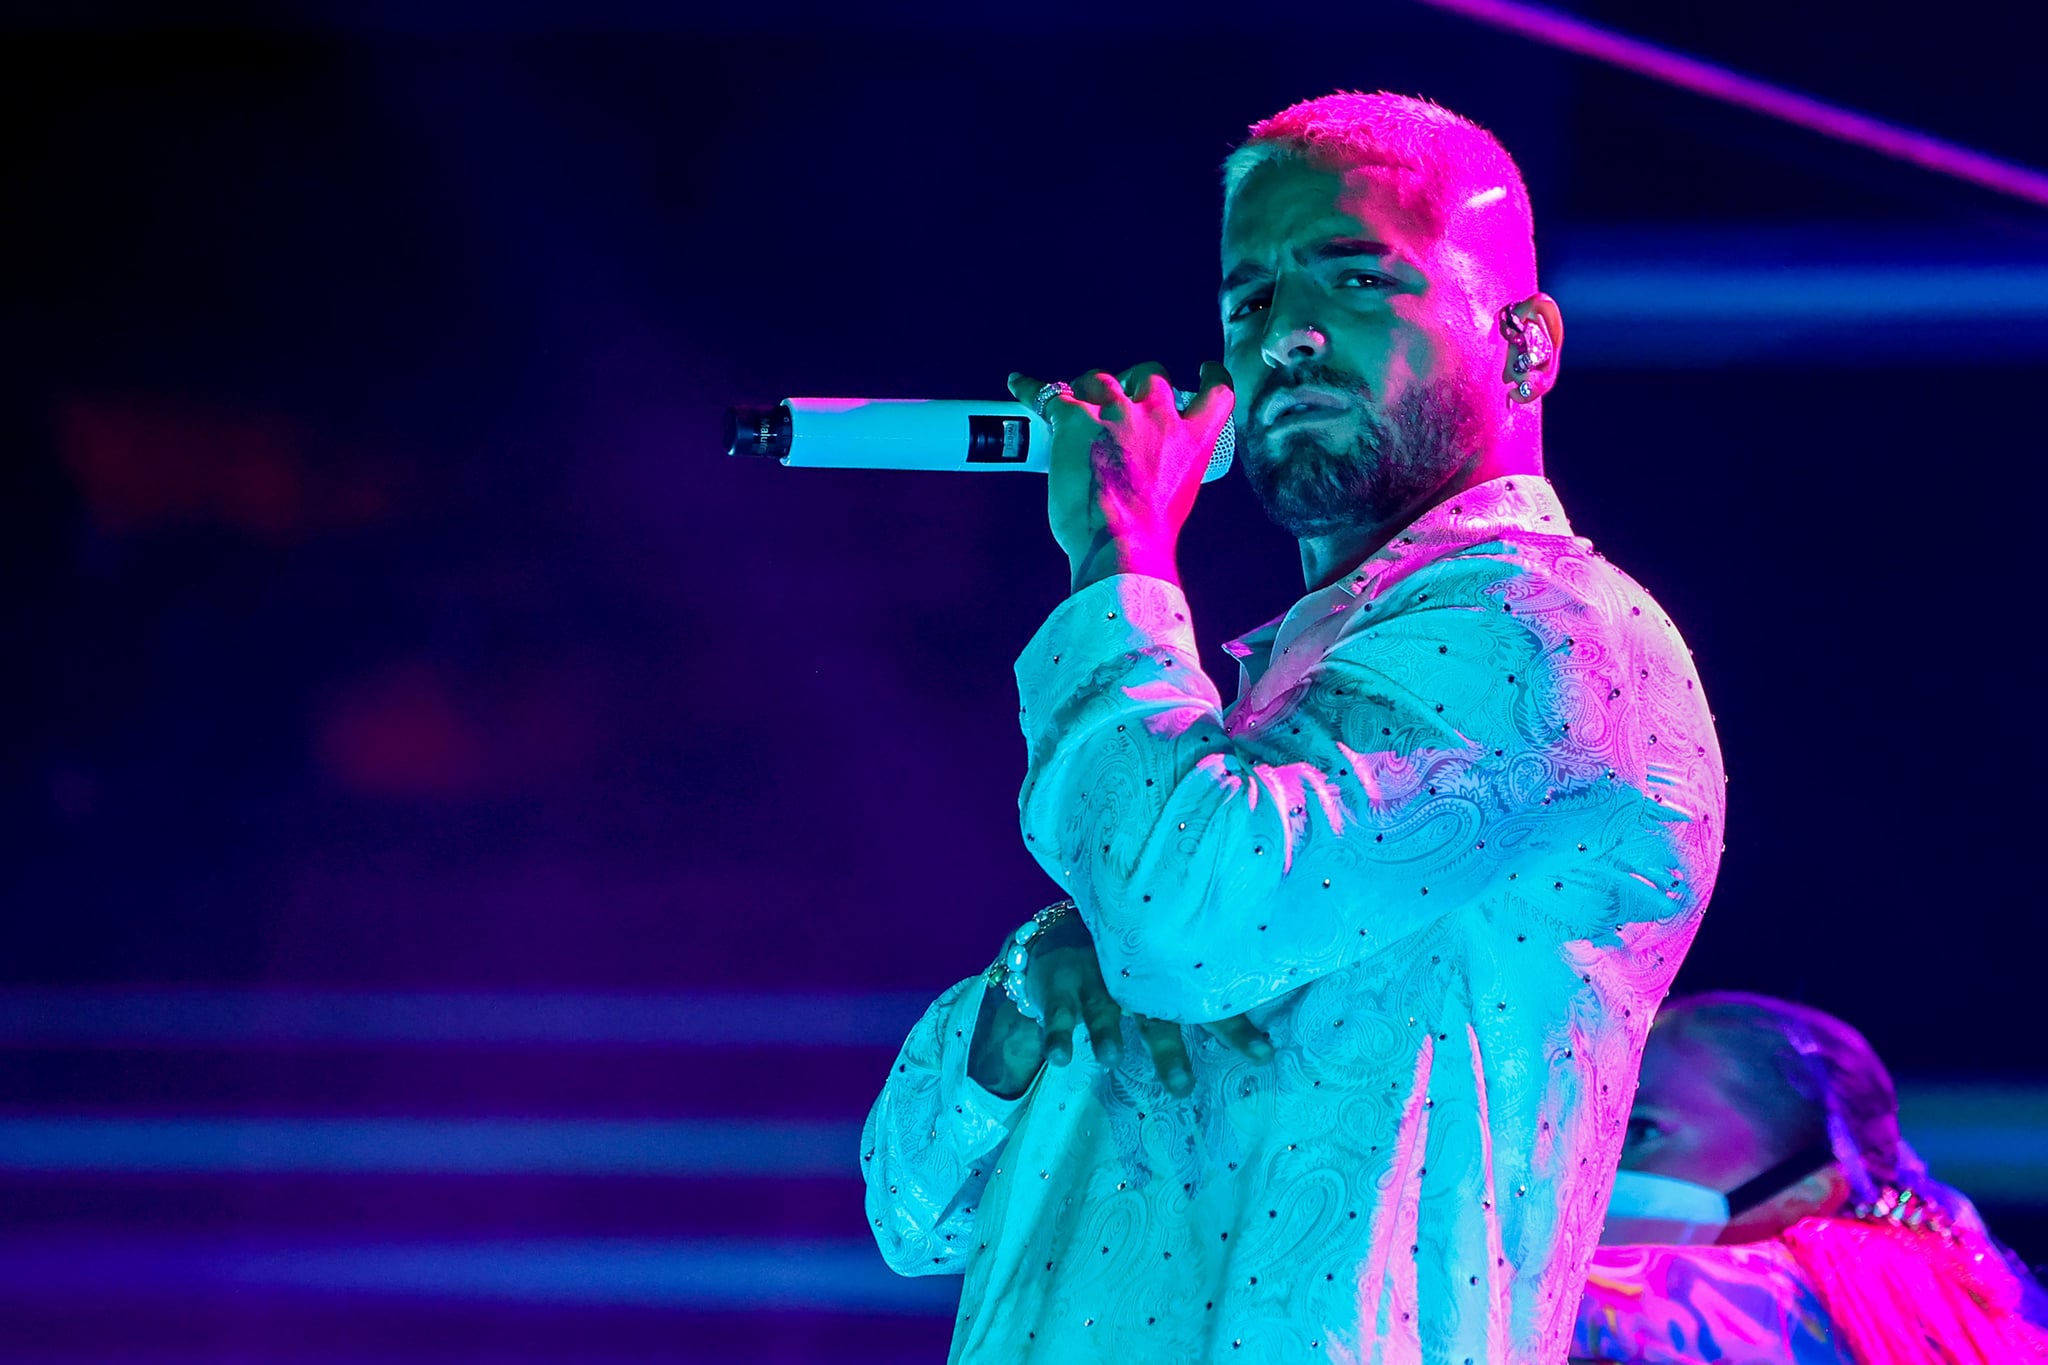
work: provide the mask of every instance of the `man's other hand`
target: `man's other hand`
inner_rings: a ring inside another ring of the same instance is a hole
[[[992,1093],[1008,1099],[1021,1095],[1044,1060],[1062,1066],[1071,1061],[1075,1026],[1085,1026],[1097,1061],[1109,1068],[1122,1061],[1124,1015],[1129,1014],[1165,1087],[1176,1096],[1188,1094],[1194,1083],[1182,1025],[1125,1011],[1111,995],[1101,972],[1092,937],[1078,914],[1070,914],[1047,926],[1031,943],[1027,986],[1044,1013],[1042,1025],[1025,1018],[1000,991],[986,991],[970,1052],[969,1076]],[[1255,1061],[1269,1061],[1274,1052],[1268,1037],[1241,1014],[1201,1026],[1232,1048]]]

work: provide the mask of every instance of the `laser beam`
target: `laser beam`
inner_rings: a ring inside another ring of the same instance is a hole
[[[2048,174],[1949,141],[1848,110],[1656,45],[1635,39],[1552,10],[1507,0],[1416,0],[1430,8],[1454,14],[1735,106],[1768,116],[1907,163],[2037,205],[2048,207]]]

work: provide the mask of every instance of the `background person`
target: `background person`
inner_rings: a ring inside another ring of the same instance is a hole
[[[2042,1321],[2043,1299],[2031,1275],[1992,1240],[1966,1197],[1934,1180],[1899,1132],[1896,1093],[1889,1073],[1859,1031],[1820,1010],[1765,996],[1720,992],[1676,999],[1662,1007],[1648,1037],[1621,1170],[1685,1182],[1723,1195],[1732,1214],[1711,1246],[1603,1246],[1595,1255],[1575,1337],[1575,1358],[1652,1365],[1713,1359],[1736,1365],[1989,1365],[2048,1358],[2048,1336],[2027,1320]]]

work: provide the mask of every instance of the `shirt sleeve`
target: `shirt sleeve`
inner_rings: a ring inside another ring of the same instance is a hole
[[[979,974],[955,985],[936,999],[909,1034],[866,1121],[861,1142],[866,1212],[878,1244],[890,1267],[902,1275],[963,1274],[978,1202],[1024,1098],[1005,1100],[990,1093],[967,1076],[968,1054],[985,987]]]
[[[1185,600],[1177,586],[1139,575],[1116,576],[1072,596],[1047,621],[1017,664],[1029,766],[1019,806],[1028,849],[1076,901],[1092,932],[1110,989],[1129,1010],[1195,1023],[1241,1012],[1376,952],[1490,892],[1512,891],[1564,938],[1598,936],[1625,922],[1671,919],[1688,908],[1665,829],[1684,812],[1647,796],[1628,723],[1599,708],[1629,660],[1580,599],[1553,584],[1516,584],[1519,569],[1502,555],[1439,559],[1375,599],[1361,598],[1315,661],[1260,683],[1256,710],[1225,716],[1216,687],[1201,669]],[[1517,598],[1551,600],[1527,616],[1516,609]]]
[[[1602,1246],[1594,1255],[1574,1334],[1572,1358],[1640,1365],[1686,1365],[1708,1359],[1744,1362],[1748,1365],[1855,1365],[1838,1341],[1826,1312],[1780,1242],[1772,1241],[1730,1246]]]

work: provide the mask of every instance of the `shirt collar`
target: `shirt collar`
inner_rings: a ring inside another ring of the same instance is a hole
[[[1305,597],[1294,609],[1223,645],[1226,652],[1241,662],[1268,657],[1284,622],[1305,604],[1322,595],[1346,594],[1355,598],[1373,593],[1396,569],[1410,570],[1451,552],[1498,539],[1511,533],[1569,537],[1574,534],[1553,487],[1543,476],[1520,474],[1499,477],[1465,489],[1428,509],[1351,572],[1328,587]]]

